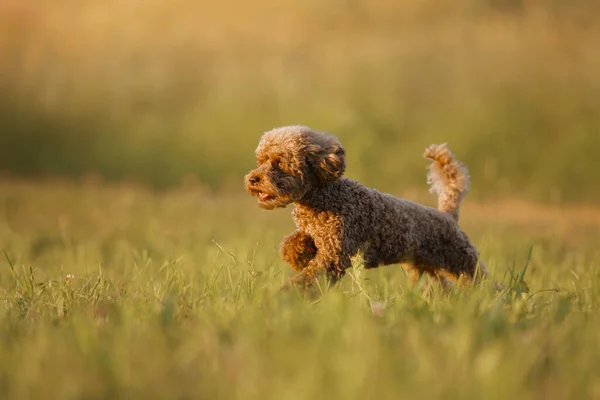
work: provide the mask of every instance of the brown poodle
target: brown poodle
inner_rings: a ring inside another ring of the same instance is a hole
[[[427,273],[445,284],[449,282],[469,282],[478,275],[478,251],[458,225],[459,208],[462,200],[468,191],[469,179],[466,168],[456,160],[445,145],[433,145],[426,150],[425,157],[432,160],[428,181],[439,197],[438,210],[368,188],[355,181],[342,177],[345,170],[345,150],[335,136],[302,126],[289,126],[274,129],[263,134],[256,151],[258,166],[245,177],[246,190],[257,198],[259,206],[265,209],[280,208],[294,202],[293,217],[298,229],[283,240],[280,250],[281,257],[300,273],[288,281],[283,287],[297,284],[307,287],[325,270],[331,283],[337,281],[351,265],[351,258],[361,251],[366,269],[391,264],[400,263],[414,283],[423,273]],[[485,267],[479,262],[481,274],[485,274]]]

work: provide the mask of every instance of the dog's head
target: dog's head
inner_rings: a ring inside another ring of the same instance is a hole
[[[265,133],[262,137],[256,150],[256,155],[258,166],[245,177],[245,187],[250,194],[257,197],[259,206],[266,209],[284,207],[293,202],[299,200],[314,187],[335,181],[341,177],[345,170],[345,151],[341,144],[336,137],[328,133],[318,132],[303,126],[289,126],[274,129]]]

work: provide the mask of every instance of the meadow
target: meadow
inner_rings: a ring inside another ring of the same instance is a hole
[[[0,383],[0,399],[323,399],[327,398],[524,399],[600,399],[600,250],[600,169],[596,154],[600,144],[600,44],[599,2],[591,0],[373,1],[348,0],[162,1],[0,0]],[[242,188],[242,176],[255,165],[253,151],[262,132],[275,126],[300,123],[337,134],[348,152],[347,175],[372,187],[433,206],[436,198],[426,193],[424,150],[428,144],[445,142],[469,168],[474,185],[461,210],[461,226],[477,245],[490,270],[490,279],[479,286],[449,292],[410,285],[401,268],[394,266],[365,271],[359,258],[338,287],[326,288],[322,282],[311,292],[279,292],[280,284],[293,273],[277,254],[280,240],[293,229],[290,210],[262,211]]]
[[[0,396],[4,399],[42,398],[47,399],[147,399],[238,398],[242,399],[371,398],[460,398],[579,399],[600,397],[600,343],[597,339],[600,274],[598,249],[600,210],[593,207],[546,206],[510,201],[479,203],[466,201],[461,224],[478,245],[491,271],[491,277],[505,285],[504,291],[496,292],[491,283],[446,294],[434,286],[434,294],[411,286],[400,267],[391,266],[370,271],[362,270],[360,259],[338,287],[328,289],[321,285],[311,293],[279,292],[282,281],[293,273],[278,257],[278,243],[293,227],[288,210],[266,211],[258,209],[250,196],[233,194],[214,196],[193,185],[158,193],[134,185],[76,184],[65,182],[33,183],[3,182],[0,198],[0,240],[4,253],[0,265]]]
[[[0,6],[0,168],[18,176],[58,175],[76,178],[91,172],[113,181],[133,180],[160,188],[176,186],[190,174],[212,189],[236,188],[252,159],[259,133],[280,125],[303,124],[338,135],[350,153],[350,175],[388,192],[422,187],[423,163],[419,156],[430,143],[449,142],[473,171],[473,198],[501,195],[517,195],[542,201],[600,201],[596,149],[600,147],[600,60],[597,49],[600,36],[598,1],[508,0],[411,1],[379,0],[375,1],[263,0],[252,2],[226,0],[218,2],[179,0],[167,4],[163,1],[108,0],[98,4],[68,0],[2,0]]]

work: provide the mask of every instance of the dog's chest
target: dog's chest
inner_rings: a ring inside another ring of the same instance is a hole
[[[323,230],[323,228],[334,228],[339,225],[340,217],[331,211],[329,210],[316,210],[307,206],[296,205],[292,213],[294,221],[298,228],[310,234]]]

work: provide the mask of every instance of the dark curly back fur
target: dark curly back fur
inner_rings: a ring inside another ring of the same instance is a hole
[[[283,240],[281,247],[281,257],[300,273],[290,283],[311,284],[322,271],[326,271],[331,281],[338,280],[351,265],[351,257],[362,251],[365,268],[374,268],[380,265],[401,263],[412,279],[417,279],[424,272],[444,281],[457,281],[463,276],[469,280],[475,277],[478,261],[478,252],[465,233],[461,231],[457,223],[460,201],[464,195],[460,188],[468,188],[468,175],[462,166],[453,161],[451,153],[443,146],[429,149],[426,155],[433,160],[432,174],[437,173],[438,179],[432,182],[444,200],[440,202],[441,211],[370,189],[352,180],[342,177],[345,170],[345,150],[336,137],[301,126],[291,126],[272,130],[264,134],[256,150],[258,166],[245,177],[246,190],[258,199],[258,204],[267,210],[294,203],[293,216],[298,229]]]

